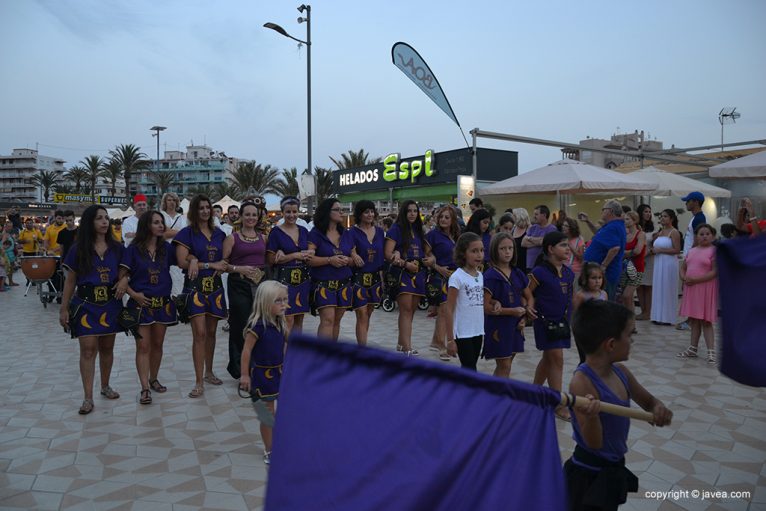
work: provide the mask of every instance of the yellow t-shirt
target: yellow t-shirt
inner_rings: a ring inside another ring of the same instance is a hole
[[[49,226],[46,230],[44,237],[48,244],[48,250],[53,253],[57,253],[61,250],[59,248],[60,246],[57,241],[58,233],[67,227],[65,223],[60,226],[58,226],[54,223]]]
[[[30,230],[24,228],[19,235],[19,243],[22,243],[22,252],[37,252],[42,242],[43,236],[40,230],[34,228]]]

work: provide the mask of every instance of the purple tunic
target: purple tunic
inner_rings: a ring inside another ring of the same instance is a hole
[[[574,274],[570,268],[565,265],[561,267],[561,276],[557,274],[550,264],[535,266],[530,274],[530,280],[537,281],[537,286],[534,291],[535,305],[538,315],[550,320],[559,320],[565,317],[571,321]],[[570,338],[547,341],[542,317],[534,321],[535,343],[538,350],[544,350],[570,347]]]
[[[251,395],[254,401],[260,399],[268,401],[274,400],[278,397],[284,358],[285,335],[272,324],[265,325],[261,320],[248,326],[248,332],[257,338],[250,357]]]
[[[128,302],[128,307],[141,309],[139,324],[144,325],[159,323],[168,325],[177,323],[175,303],[169,299],[172,287],[172,280],[170,274],[170,265],[177,265],[175,249],[170,242],[165,242],[165,256],[163,261],[156,257],[154,261],[148,255],[141,252],[135,244],[131,244],[124,250],[120,266],[126,268],[130,273],[130,286],[134,291],[143,293],[148,297],[152,297],[154,304],[149,307],[140,307],[132,298]]]
[[[355,269],[355,281],[353,289],[353,298],[352,309],[364,308],[369,304],[379,304],[382,299],[382,280],[380,275],[384,262],[384,255],[385,233],[380,227],[374,227],[374,235],[371,243],[362,229],[355,225],[349,229],[357,253],[364,261],[364,266]],[[373,283],[367,286],[364,282],[367,278]]]
[[[481,235],[484,251],[484,259],[485,269],[489,265],[490,261],[490,247],[492,236],[492,234],[488,231]]]
[[[285,268],[293,268],[306,267],[302,261],[293,260],[285,264],[275,264],[274,268],[278,279],[284,284],[288,286],[288,308],[286,314],[288,316],[304,314],[309,311],[309,296],[311,284],[308,279],[298,284],[294,283],[291,276],[284,274],[280,279],[280,273]],[[298,244],[279,225],[270,231],[266,247],[267,252],[275,253],[280,250],[286,255],[308,250],[308,229],[298,225]],[[300,281],[301,272],[296,272],[294,281]]]
[[[70,301],[73,307],[80,307],[78,312],[71,322],[70,327],[73,337],[96,336],[113,334],[122,331],[117,321],[118,316],[122,308],[122,303],[114,298],[101,302],[86,301],[75,294]],[[101,286],[110,289],[117,283],[119,271],[119,264],[124,250],[122,245],[117,243],[110,244],[103,258],[99,257],[94,250],[92,254],[92,265],[87,273],[79,268],[77,258],[77,243],[74,243],[61,264],[66,268],[76,274],[76,286]]]
[[[415,236],[411,229],[409,234],[410,240],[406,254],[402,250],[402,243],[403,239],[401,230],[398,224],[394,224],[386,233],[386,238],[393,240],[396,244],[394,250],[399,252],[402,259],[409,260],[416,260],[420,261],[426,255],[424,248],[425,239]],[[399,280],[399,294],[411,294],[417,296],[425,296],[426,290],[426,273],[421,266],[421,270],[414,274],[401,270],[401,274]],[[395,269],[394,271],[399,271],[399,269]]]
[[[221,229],[215,228],[209,240],[201,231],[194,231],[190,225],[180,230],[172,242],[187,248],[190,254],[194,255],[199,261],[199,271],[198,278],[212,277],[217,273],[213,268],[203,269],[204,263],[219,262],[223,257],[223,245],[226,235]],[[205,315],[222,319],[227,317],[227,309],[224,290],[222,286],[209,293],[188,289],[185,282],[185,290],[189,292],[188,312],[190,317]],[[188,268],[183,274],[188,274]]]
[[[266,247],[267,252],[275,253],[280,250],[287,255],[297,252],[308,250],[308,241],[309,233],[307,229],[301,226],[297,226],[299,232],[298,243],[296,244],[292,237],[288,234],[279,226],[270,231]],[[285,264],[275,265],[275,268],[288,267],[295,267],[303,265],[300,261],[294,260]]]
[[[329,264],[311,268],[312,286],[311,295],[314,309],[320,309],[324,307],[330,307],[351,308],[353,299],[353,285],[350,278],[353,270],[349,267],[336,268]],[[332,243],[325,234],[315,228],[309,233],[308,242],[315,247],[315,254],[320,257],[330,257],[336,255],[344,255],[350,258],[353,245],[353,239],[349,230],[345,230],[341,235],[338,246]],[[328,286],[322,285],[322,282],[329,282]]]
[[[432,254],[436,260],[436,264],[440,266],[445,267],[451,270],[455,270],[456,266],[454,262],[454,254],[455,240],[452,240],[449,235],[437,228],[430,231],[426,234],[425,239],[430,246]]]
[[[485,315],[485,336],[483,357],[489,359],[510,357],[513,353],[524,352],[524,333],[517,328],[521,318],[507,315],[499,316]],[[502,308],[512,308],[522,306],[523,291],[527,288],[529,282],[527,277],[519,268],[512,268],[510,278],[506,278],[503,272],[491,266],[484,273],[484,289],[489,292],[493,299],[499,301]]]

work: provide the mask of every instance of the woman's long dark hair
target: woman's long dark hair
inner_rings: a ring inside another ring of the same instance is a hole
[[[402,242],[401,240],[400,253],[405,259],[410,246],[411,238],[408,233],[411,231],[413,237],[419,238],[421,247],[423,246],[423,224],[420,216],[418,204],[412,200],[405,200],[401,206],[395,223],[399,226]],[[418,209],[418,213],[415,221],[411,226],[407,219],[407,212],[410,205],[415,205]]]
[[[354,209],[354,219],[355,225],[361,224],[361,218],[367,210],[373,210],[375,215],[375,219],[379,218],[378,217],[378,213],[374,203],[368,200],[361,200],[356,203]]]
[[[322,201],[317,208],[314,215],[314,227],[318,229],[322,233],[327,235],[328,228],[329,230],[331,210],[334,204],[339,204],[338,198],[329,198]],[[339,234],[343,233],[345,229],[339,222],[336,227]]]
[[[187,213],[187,218],[191,227],[195,231],[200,231],[200,226],[199,207],[202,202],[207,202],[210,206],[211,211],[208,221],[208,226],[211,232],[215,230],[215,225],[214,216],[212,211],[213,205],[211,201],[207,196],[200,194],[193,196],[190,202],[189,209]]]
[[[141,215],[138,222],[136,234],[131,244],[136,245],[139,251],[143,256],[148,257],[148,243],[152,237],[152,230],[153,216],[158,215],[162,220],[164,226],[165,222],[164,216],[158,211],[154,210],[150,210]],[[163,236],[156,236],[156,260],[160,260],[163,264],[166,260],[165,255],[166,245]]]
[[[550,261],[549,249],[557,245],[562,241],[567,240],[567,236],[559,231],[553,231],[548,233],[543,237],[542,244],[542,249],[535,262],[535,266],[544,266],[551,270],[555,274],[559,274],[555,267]]]
[[[667,214],[671,219],[672,223],[672,225],[677,231],[678,229],[678,219],[676,213],[673,209],[664,209],[662,212]]]
[[[637,212],[639,216],[639,225],[642,231],[646,233],[652,233],[655,228],[654,224],[651,218],[647,221],[644,220],[644,210],[652,208],[646,204],[642,204],[637,207]]]
[[[94,247],[97,237],[95,229],[94,222],[99,210],[107,212],[105,208],[99,205],[90,205],[82,214],[76,237],[76,257],[79,274],[85,274],[92,268]],[[119,245],[117,241],[113,238],[111,228],[108,228],[105,235],[105,239],[109,250]]]
[[[480,225],[481,221],[487,219],[491,219],[491,215],[486,209],[480,208],[473,212],[466,227],[465,232],[472,232],[479,235],[479,236],[483,236]],[[489,229],[485,232],[489,232]]]

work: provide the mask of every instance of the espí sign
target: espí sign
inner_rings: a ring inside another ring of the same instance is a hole
[[[424,161],[419,160],[405,161],[400,162],[401,158],[399,153],[390,154],[383,160],[384,166],[383,177],[386,182],[394,182],[400,180],[405,181],[409,179],[411,183],[414,183],[417,177],[423,174],[427,177],[431,177],[435,172],[433,165],[433,150],[430,149],[425,152]]]

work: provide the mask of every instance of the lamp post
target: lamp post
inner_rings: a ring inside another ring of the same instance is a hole
[[[311,30],[311,5],[302,4],[297,8],[299,12],[305,15],[297,18],[298,23],[306,22],[307,32],[306,42],[296,38],[287,33],[282,27],[274,23],[269,22],[264,24],[264,27],[271,29],[288,38],[298,42],[307,46],[307,165],[307,169],[313,175],[314,187],[314,196],[317,197],[318,189],[317,176],[313,173],[312,160],[312,145],[311,122]],[[313,210],[313,204],[310,204],[309,211]]]
[[[155,171],[158,172],[159,170],[159,161],[160,139],[160,132],[167,128],[163,126],[156,125],[149,129],[153,131],[157,132],[151,136],[156,137],[157,141],[156,157],[155,166]]]

